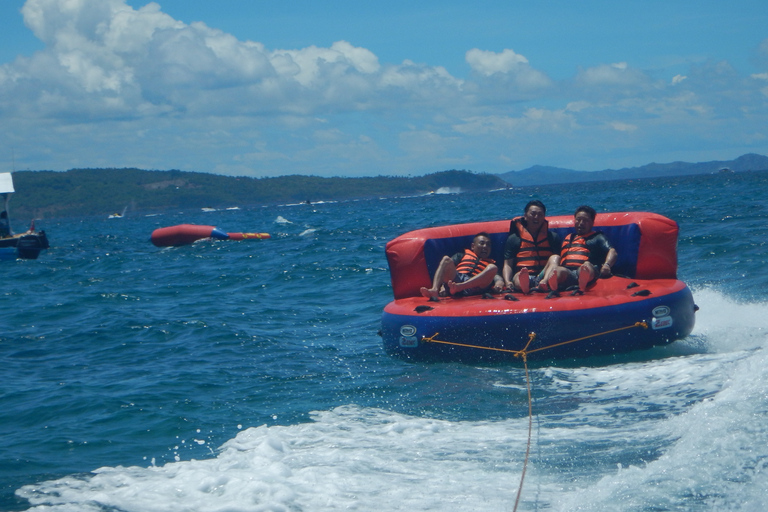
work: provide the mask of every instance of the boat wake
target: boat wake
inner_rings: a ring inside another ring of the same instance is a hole
[[[695,302],[700,308],[697,314],[697,321],[692,333],[683,343],[690,344],[700,344],[709,352],[719,353],[761,349],[768,348],[768,302],[742,303],[710,287],[693,290]]]
[[[612,364],[532,368],[535,424],[531,458],[521,497],[521,509],[620,511],[672,509],[764,510],[768,502],[763,490],[768,486],[768,431],[763,424],[768,411],[768,338],[768,303],[739,303],[711,287],[693,291],[700,310],[693,334],[666,347],[657,347]],[[508,418],[474,421],[448,420],[369,407],[349,405],[312,413],[310,423],[244,428],[206,460],[179,460],[157,467],[151,459],[146,467],[104,467],[87,474],[24,486],[16,492],[36,509],[53,511],[234,510],[450,510],[508,510],[515,500],[527,443],[527,407],[524,376],[518,367],[476,367],[458,365],[449,367],[451,374],[464,373],[488,394],[506,394]],[[205,443],[205,439],[188,439],[187,443]]]

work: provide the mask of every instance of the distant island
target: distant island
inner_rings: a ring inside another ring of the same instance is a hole
[[[16,192],[11,203],[12,218],[17,222],[33,219],[116,214],[128,206],[133,210],[149,213],[172,209],[244,207],[293,203],[420,195],[445,192],[469,192],[552,184],[680,176],[721,172],[736,172],[768,170],[768,157],[755,154],[746,154],[734,160],[697,163],[678,162],[615,170],[583,171],[541,166],[498,174],[476,173],[466,170],[450,170],[419,177],[385,176],[352,178],[293,175],[267,178],[235,177],[175,170],[161,171],[129,168],[73,169],[65,172],[43,171],[15,171],[13,177]]]
[[[756,154],[746,154],[734,160],[728,161],[716,161],[696,163],[676,162],[664,164],[652,163],[639,167],[597,171],[581,171],[554,167],[540,166],[534,166],[523,170],[506,172],[498,176],[517,187],[531,186],[549,184],[574,183],[628,179],[669,177],[712,173],[724,171],[741,172],[753,170],[768,170],[768,157]]]
[[[131,209],[147,213],[172,209],[241,207],[351,199],[421,195],[432,193],[484,191],[508,187],[507,183],[497,175],[478,174],[463,170],[451,170],[418,177],[403,177],[327,178],[297,175],[268,178],[235,177],[175,170],[165,171],[153,171],[134,169],[73,169],[65,172],[43,171],[15,171],[13,177],[16,192],[11,203],[12,218],[18,222],[25,219],[119,214],[129,204]]]

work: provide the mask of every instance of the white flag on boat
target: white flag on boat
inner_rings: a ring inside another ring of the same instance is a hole
[[[12,179],[11,173],[0,173],[0,193],[11,193],[15,192]]]

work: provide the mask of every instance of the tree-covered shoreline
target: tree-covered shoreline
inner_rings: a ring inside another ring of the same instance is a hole
[[[17,171],[13,173],[15,192],[11,206],[14,220],[97,215],[105,215],[120,211],[129,204],[133,210],[150,213],[170,208],[239,207],[257,206],[295,202],[338,200],[423,194],[446,188],[468,191],[489,190],[506,187],[507,183],[495,174],[477,174],[463,170],[450,170],[417,177],[382,176],[353,178],[335,177],[330,178],[298,175],[262,178],[235,177],[175,170],[153,171],[131,168],[73,169],[65,172],[43,171]]]

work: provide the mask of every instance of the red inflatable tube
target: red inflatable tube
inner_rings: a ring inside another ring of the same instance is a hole
[[[420,296],[419,287],[429,286],[437,263],[443,255],[450,255],[469,246],[474,235],[482,231],[489,233],[493,243],[492,258],[496,260],[500,270],[503,265],[503,248],[510,225],[510,220],[502,220],[419,229],[402,235],[389,242],[385,248],[390,270],[395,299]],[[657,214],[646,212],[598,213],[593,229],[603,231],[618,251],[619,261],[614,273],[638,279],[675,279],[677,270],[677,248],[678,226],[673,220]],[[547,217],[550,229],[558,231],[562,237],[573,229],[573,215]]]
[[[267,233],[226,233],[213,226],[186,224],[160,228],[154,230],[151,236],[151,242],[157,247],[179,246],[191,244],[198,240],[210,238],[221,240],[267,239],[271,236]]]

